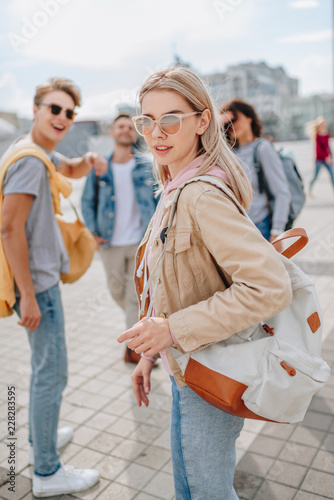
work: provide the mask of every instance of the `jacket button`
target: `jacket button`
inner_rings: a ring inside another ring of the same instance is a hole
[[[103,187],[106,185],[105,181],[100,181],[100,186]]]
[[[162,314],[161,312],[159,316],[162,318],[167,318],[167,313],[162,312]]]
[[[114,215],[111,211],[108,215],[109,218],[113,218],[114,216]]]

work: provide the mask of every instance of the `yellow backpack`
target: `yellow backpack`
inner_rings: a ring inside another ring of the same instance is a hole
[[[75,222],[69,223],[60,218],[61,213],[60,202],[60,193],[67,198],[70,194],[72,190],[71,184],[60,174],[56,170],[54,165],[44,150],[35,144],[16,146],[4,159],[0,165],[0,228],[2,219],[3,189],[3,184],[7,171],[11,165],[20,159],[26,156],[33,156],[41,160],[45,165],[48,171],[54,210],[57,221],[61,230],[64,242],[70,261],[70,272],[66,274],[61,274],[61,280],[65,283],[72,283],[81,277],[89,267],[93,258],[96,247],[96,243],[93,236],[81,221],[73,205],[77,218]],[[9,316],[13,314],[12,309],[16,301],[14,290],[14,278],[9,266],[4,250],[0,233],[0,318]]]

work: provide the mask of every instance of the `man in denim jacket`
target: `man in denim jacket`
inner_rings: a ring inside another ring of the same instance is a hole
[[[82,211],[86,226],[95,236],[107,277],[108,286],[112,296],[119,306],[125,311],[127,328],[131,327],[138,319],[138,304],[133,282],[134,266],[134,260],[137,247],[155,210],[157,202],[155,195],[153,171],[152,163],[132,147],[137,137],[130,115],[120,114],[114,120],[110,134],[115,143],[114,150],[107,158],[109,167],[106,173],[98,178],[93,171],[88,175],[82,198]],[[126,348],[125,361],[135,363],[139,361],[139,355]]]

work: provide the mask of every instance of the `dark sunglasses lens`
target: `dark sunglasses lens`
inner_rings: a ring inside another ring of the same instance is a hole
[[[233,117],[223,125],[225,130],[226,130],[232,127],[235,122],[237,121],[237,118],[234,114]]]
[[[135,123],[137,131],[139,134],[144,136],[152,133],[154,127],[154,123],[152,119],[148,117],[140,117]]]
[[[160,123],[161,130],[165,133],[169,135],[173,135],[179,132],[180,128],[180,123],[181,123],[179,118],[177,115],[169,114],[165,115],[161,118]]]
[[[66,112],[66,117],[71,120],[74,118],[75,114],[73,110],[67,109]]]
[[[59,115],[61,112],[63,108],[60,106],[55,104],[51,104],[50,106],[51,112],[53,115]],[[75,116],[75,112],[74,111],[70,109],[66,109],[65,112],[67,119],[68,119],[72,120],[74,117]]]
[[[50,106],[51,112],[54,115],[59,115],[62,109],[61,107],[55,104],[51,104]]]

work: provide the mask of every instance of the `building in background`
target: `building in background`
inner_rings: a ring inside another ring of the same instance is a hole
[[[281,109],[281,124],[278,138],[283,140],[292,139],[301,139],[306,137],[305,128],[305,124],[313,120],[319,116],[323,116],[329,125],[329,131],[332,136],[334,135],[334,94],[321,94],[319,95],[313,95],[306,97],[296,96],[293,98],[283,101]]]
[[[239,98],[245,100],[260,100],[265,96],[275,98],[279,97],[281,98],[298,95],[298,79],[289,77],[282,66],[275,68],[269,67],[265,62],[255,63],[249,62],[227,67],[225,72],[207,76],[206,79],[210,86],[216,99],[220,102],[235,98]]]
[[[24,135],[21,132],[21,125],[20,120],[16,113],[7,112],[3,111],[0,111],[0,157],[9,146],[16,137],[17,139],[20,135]]]
[[[16,129],[16,130],[20,128],[20,120],[17,114],[12,112],[10,112],[0,111],[0,117],[2,125],[5,121],[7,123]]]
[[[334,135],[334,94],[328,94],[303,97],[299,95],[299,80],[288,76],[283,67],[270,67],[264,62],[256,63],[248,62],[227,67],[225,72],[208,75],[204,77],[212,92],[214,98],[219,105],[230,99],[237,98],[248,101],[256,108],[264,127],[264,134],[279,140],[301,139],[306,138],[305,125],[308,121],[314,120],[319,115],[324,116],[329,125],[330,131]]]

